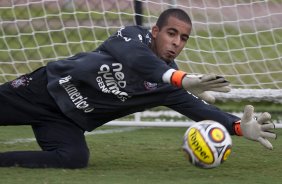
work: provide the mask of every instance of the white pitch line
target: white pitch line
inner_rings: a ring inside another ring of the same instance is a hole
[[[141,127],[127,127],[123,128],[114,129],[100,130],[95,130],[91,132],[87,132],[86,131],[85,136],[94,135],[107,134],[118,133],[134,131],[143,128]],[[37,140],[34,138],[21,138],[17,139],[13,139],[8,141],[0,142],[2,144],[9,144],[26,143],[34,142]]]
[[[0,142],[3,144],[10,144],[23,143],[27,143],[36,141],[36,139],[34,138],[21,138],[17,139],[13,139],[9,141]]]
[[[102,130],[95,130],[91,132],[87,132],[85,133],[86,137],[88,135],[92,135],[107,134],[118,133],[127,132],[134,131],[142,128],[144,127],[127,127],[123,128],[114,129]]]

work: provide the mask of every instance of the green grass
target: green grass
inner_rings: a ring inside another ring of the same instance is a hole
[[[145,184],[152,183],[156,184],[160,183],[164,184],[169,183],[173,184],[196,183],[200,184],[227,183],[231,184],[246,183],[281,183],[282,176],[281,175],[282,163],[281,154],[282,150],[280,137],[282,134],[282,130],[275,130],[278,134],[278,139],[272,142],[275,149],[271,151],[265,149],[259,144],[240,137],[233,136],[233,146],[232,153],[228,160],[219,167],[214,169],[200,169],[193,166],[187,161],[181,148],[182,137],[186,128],[141,128],[130,132],[94,135],[87,136],[87,140],[91,155],[89,167],[85,169],[77,169],[73,170],[65,169],[30,169],[14,167],[15,168],[0,168],[0,183],[12,184],[17,183],[42,184],[48,183],[57,184],[89,183],[106,184],[110,183],[121,184],[143,183]],[[0,132],[0,151],[23,150],[35,150],[39,148],[35,142],[27,143],[20,143],[11,145],[3,143],[17,138],[29,138],[33,136],[30,127],[1,127]],[[114,127],[102,127],[97,130],[102,130],[109,129]]]

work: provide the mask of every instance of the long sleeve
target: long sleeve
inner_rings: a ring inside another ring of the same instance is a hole
[[[224,125],[232,136],[235,134],[233,126],[233,123],[238,121],[240,118],[228,113],[222,111],[218,108],[203,101],[192,95],[188,93],[184,90],[176,90],[176,91],[172,93],[168,96],[164,105],[182,114],[195,121],[210,120],[216,121]]]

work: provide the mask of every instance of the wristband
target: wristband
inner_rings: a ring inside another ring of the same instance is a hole
[[[183,78],[187,75],[186,72],[185,72],[178,70],[174,72],[173,73],[171,77],[171,84],[176,86],[180,88],[182,87],[182,82]]]
[[[234,131],[236,135],[241,136],[243,135],[241,129],[240,122],[242,121],[238,121],[234,123],[233,126]]]

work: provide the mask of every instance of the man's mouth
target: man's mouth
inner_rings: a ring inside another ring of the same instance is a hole
[[[168,53],[170,56],[171,57],[176,57],[176,53],[173,51],[169,50]]]

